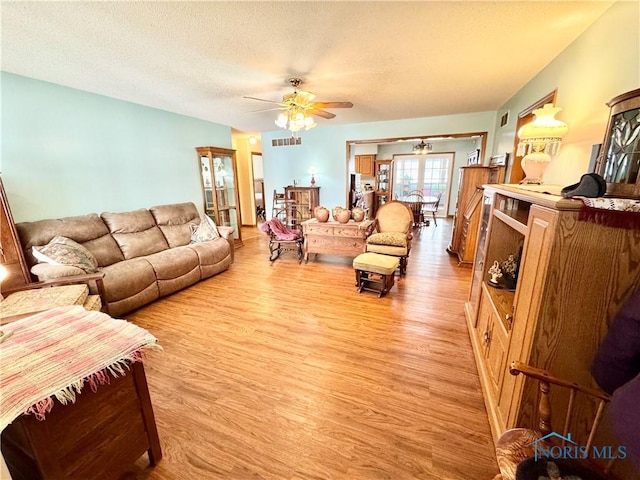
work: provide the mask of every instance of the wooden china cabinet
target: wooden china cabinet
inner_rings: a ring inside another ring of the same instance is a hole
[[[203,194],[205,214],[211,216],[218,226],[228,226],[234,228],[233,237],[236,246],[242,246],[241,229],[242,222],[240,216],[235,150],[210,146],[196,147],[198,155],[201,185]]]
[[[375,217],[378,207],[386,203],[391,200],[392,174],[392,160],[376,160],[374,163],[374,176],[375,180],[373,210],[371,217]]]
[[[554,375],[585,385],[595,385],[590,373],[590,366],[612,320],[627,299],[640,285],[640,263],[629,260],[640,258],[640,244],[633,229],[618,228],[579,219],[582,201],[540,192],[553,191],[559,194],[561,188],[547,185],[522,186],[514,185],[484,185],[478,244],[473,269],[469,299],[465,306],[466,317],[494,440],[506,430],[518,426],[535,426],[538,389],[534,381],[510,375],[508,369],[511,362],[517,360],[548,371]],[[510,291],[505,285],[491,286],[488,270],[495,261],[504,261],[510,254],[520,257],[516,288]],[[584,399],[576,399],[575,411],[586,417],[595,408]],[[552,399],[553,411],[563,412],[567,398],[557,394]],[[584,438],[585,422],[577,422],[570,431],[577,438]]]
[[[630,132],[637,132],[640,127],[640,88],[617,96],[611,100],[607,104],[611,109],[605,136],[596,167],[596,172],[603,176],[607,183],[607,195],[621,197],[640,198],[640,136]]]
[[[288,203],[286,215],[287,215],[287,226],[298,226],[303,222],[313,217],[314,210],[319,204],[320,187],[303,187],[297,186],[289,186],[285,187],[285,198]]]
[[[466,165],[459,168],[459,185],[451,242],[447,250],[451,254],[457,255],[460,266],[472,267],[476,247],[478,228],[480,221],[483,192],[482,185],[496,183],[501,181],[504,170],[503,166]]]

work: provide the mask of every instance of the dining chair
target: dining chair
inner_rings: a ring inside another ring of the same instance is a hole
[[[413,216],[413,227],[420,227],[424,225],[424,217],[422,209],[423,208],[424,198],[422,191],[418,190],[413,190],[404,195],[401,200],[412,210]]]
[[[436,213],[437,213],[443,192],[439,192],[436,197],[436,200],[432,202],[423,202],[422,207],[422,213],[423,217],[431,213],[433,220],[435,226],[437,226]]]

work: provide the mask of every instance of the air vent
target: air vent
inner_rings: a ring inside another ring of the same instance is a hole
[[[505,127],[508,123],[509,115],[509,111],[507,111],[501,116],[500,123],[500,127]]]
[[[272,139],[272,146],[275,147],[286,146],[301,145],[302,143],[302,138],[300,137],[290,137],[286,138]]]

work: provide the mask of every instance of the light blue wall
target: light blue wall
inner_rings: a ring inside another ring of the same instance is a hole
[[[348,189],[347,150],[348,141],[391,138],[398,137],[420,137],[479,132],[488,132],[487,145],[493,145],[493,132],[496,112],[481,112],[465,114],[357,124],[330,126],[323,125],[301,133],[302,145],[273,147],[271,139],[287,137],[287,132],[283,130],[264,132],[262,136],[265,188],[267,199],[267,213],[271,211],[272,190],[282,191],[285,186],[292,185],[294,179],[301,181],[302,186],[309,186],[310,176],[307,172],[310,167],[317,168],[316,185],[320,187],[320,203],[329,208],[340,205],[344,206],[346,202],[346,193]]]
[[[125,211],[167,203],[192,201],[201,209],[202,200],[197,157],[194,147],[207,145],[231,148],[231,127],[179,115],[16,75],[2,72],[0,77],[2,112],[0,171],[16,222],[108,211]]]
[[[506,112],[510,112],[508,124],[504,127],[495,126],[496,137],[494,152],[512,151],[518,114],[557,88],[557,106],[563,109],[557,114],[557,118],[567,123],[570,129],[564,138],[560,153],[553,158],[544,178],[545,183],[563,186],[575,183],[588,169],[592,146],[603,142],[609,111],[606,102],[618,95],[640,87],[640,1],[628,2],[617,2],[604,13],[601,17],[498,110],[497,120]]]

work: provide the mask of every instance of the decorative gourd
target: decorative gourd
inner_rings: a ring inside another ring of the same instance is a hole
[[[333,208],[331,212],[332,214],[332,218],[335,220],[337,220],[337,215],[339,211],[343,209],[343,207],[337,206]]]
[[[314,208],[314,215],[318,222],[327,222],[329,218],[330,214],[329,210],[323,206],[319,206]]]
[[[344,223],[342,224],[348,223],[351,217],[351,213],[350,210],[346,209],[340,209],[337,213],[337,218],[336,218],[339,223]]]
[[[359,207],[355,207],[351,212],[352,219],[356,222],[360,222],[364,220],[365,216],[365,212],[363,208]]]

